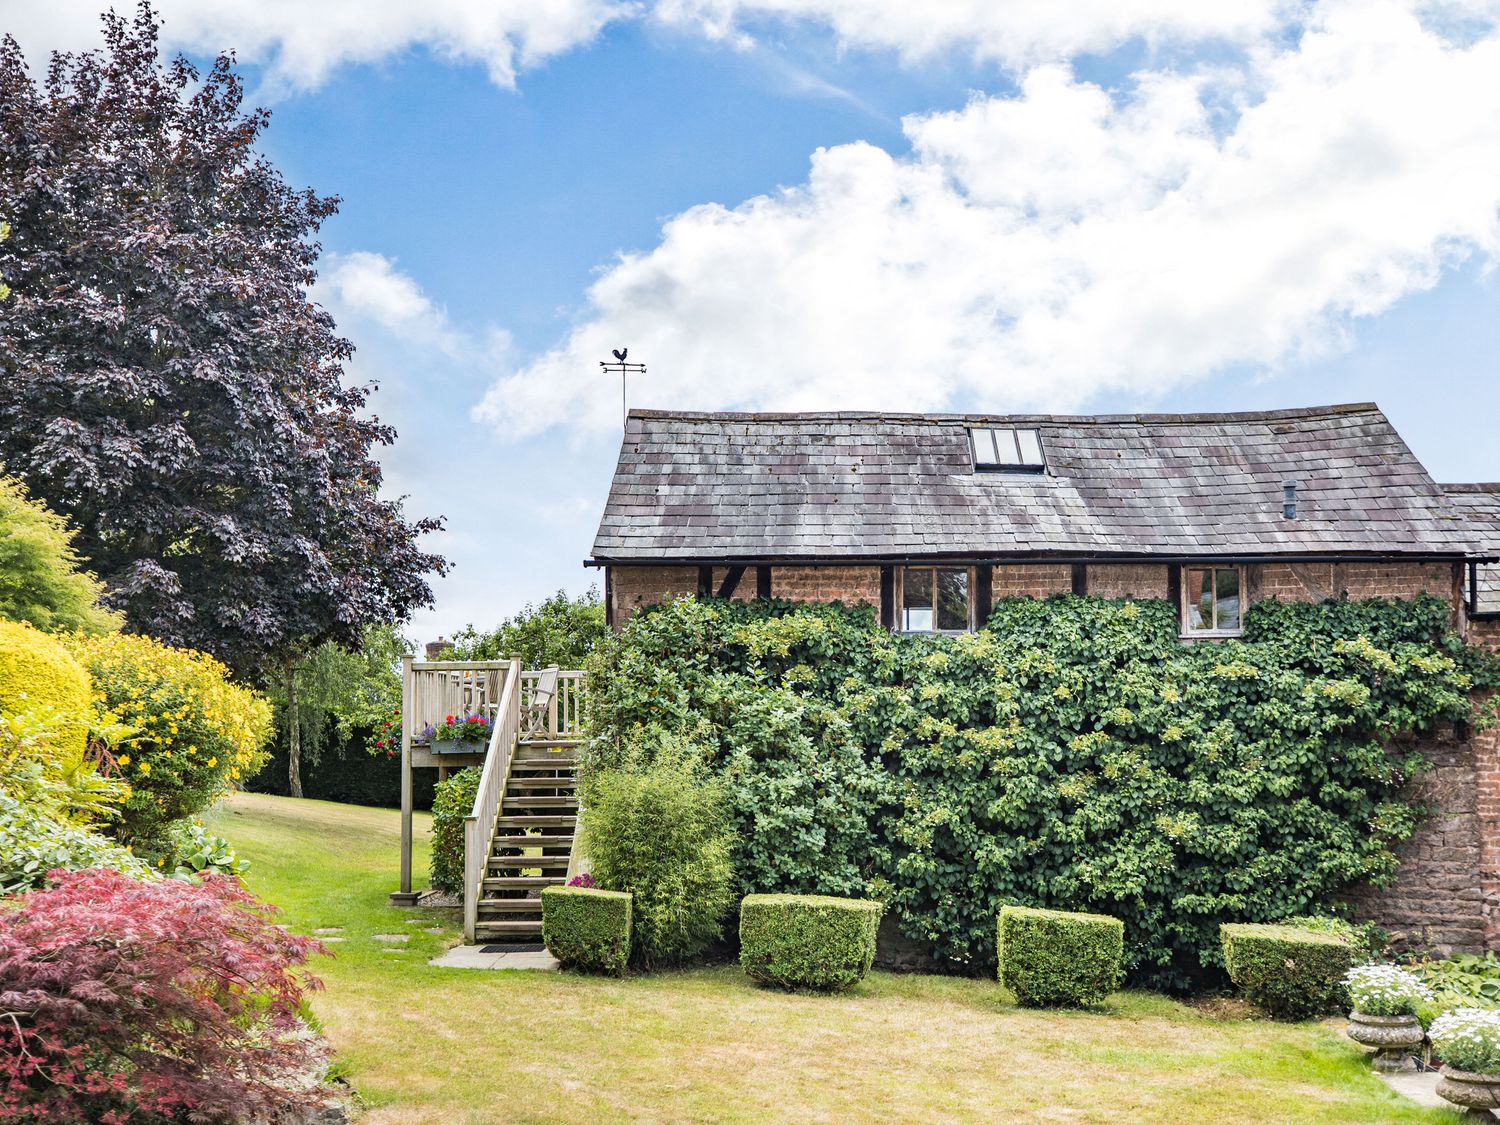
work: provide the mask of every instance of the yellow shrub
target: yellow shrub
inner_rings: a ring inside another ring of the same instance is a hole
[[[147,637],[127,634],[86,635],[79,633],[64,641],[92,679],[95,703],[108,720],[123,724],[134,731],[115,746],[115,761],[133,788],[117,831],[121,839],[148,845],[160,841],[170,822],[196,814],[261,766],[271,730],[270,706],[262,696],[229,681],[227,668],[207,654],[170,647]]]
[[[46,720],[57,733],[58,749],[71,758],[81,757],[85,747],[91,712],[90,681],[84,669],[58,640],[26,624],[0,621],[0,713],[32,715]]]

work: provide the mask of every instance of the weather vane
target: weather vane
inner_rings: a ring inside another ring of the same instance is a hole
[[[628,422],[628,410],[626,392],[626,381],[629,373],[645,374],[647,367],[643,364],[626,362],[628,354],[628,347],[617,349],[612,349],[612,354],[616,362],[612,363],[600,360],[600,366],[606,374],[620,373],[622,381],[622,419]]]

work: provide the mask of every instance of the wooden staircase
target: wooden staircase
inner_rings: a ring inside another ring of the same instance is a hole
[[[578,810],[576,773],[578,740],[567,739],[524,740],[517,744],[498,812],[477,907],[476,940],[488,943],[529,944],[541,942],[542,923],[540,894],[544,886],[565,884],[575,836]]]

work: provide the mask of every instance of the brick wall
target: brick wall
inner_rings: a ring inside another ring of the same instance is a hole
[[[1420,798],[1432,812],[1420,825],[1412,839],[1399,849],[1400,866],[1393,884],[1385,888],[1362,887],[1346,896],[1360,919],[1373,921],[1390,933],[1397,948],[1435,949],[1445,954],[1482,951],[1492,943],[1491,914],[1483,873],[1484,835],[1479,811],[1475,745],[1449,737],[1423,742],[1419,748],[1433,768],[1422,778]]]
[[[1044,598],[1054,594],[1069,593],[1072,589],[1071,567],[1067,565],[1043,564],[1002,564],[993,566],[992,596],[995,601],[1005,597],[1026,596]]]
[[[1453,597],[1453,576],[1451,564],[1438,563],[1359,562],[1339,563],[1285,563],[1259,564],[1248,567],[1247,580],[1251,601],[1275,597],[1286,602],[1316,602],[1347,593],[1351,599],[1378,597],[1411,598],[1424,592],[1447,598]]]
[[[850,606],[865,602],[878,608],[880,604],[880,568],[876,566],[835,566],[819,567],[797,566],[774,566],[772,570],[772,593],[775,598],[796,601],[828,602],[839,600]]]
[[[1479,867],[1488,942],[1489,948],[1500,949],[1500,726],[1474,732],[1471,741],[1474,749],[1476,778],[1476,809],[1481,848]],[[1474,621],[1469,623],[1468,638],[1471,643],[1500,651],[1500,621]],[[1481,702],[1488,702],[1488,697],[1481,697]]]
[[[622,626],[638,609],[677,597],[697,593],[697,567],[651,566],[616,566],[611,568],[610,577],[613,619],[616,628]]]
[[[1169,597],[1169,568],[1165,565],[1119,564],[1090,564],[1087,569],[1087,595],[1104,598],[1165,599]]]

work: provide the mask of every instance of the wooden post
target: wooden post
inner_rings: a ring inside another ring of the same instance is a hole
[[[415,906],[418,895],[412,890],[413,810],[412,741],[414,730],[414,689],[413,657],[409,654],[402,657],[401,777],[401,831],[400,890],[391,894],[391,904],[399,906]]]

